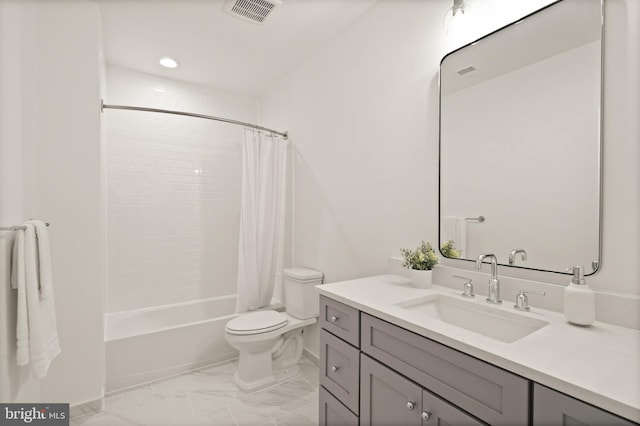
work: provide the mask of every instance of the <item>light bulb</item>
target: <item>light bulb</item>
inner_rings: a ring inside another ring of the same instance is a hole
[[[446,13],[443,22],[443,27],[446,34],[458,32],[462,28],[469,24],[469,16],[472,12],[472,8],[462,0],[454,0],[454,4]]]
[[[161,65],[167,68],[176,68],[178,65],[177,61],[174,60],[174,59],[167,57],[165,57],[161,59],[160,58],[159,62]]]

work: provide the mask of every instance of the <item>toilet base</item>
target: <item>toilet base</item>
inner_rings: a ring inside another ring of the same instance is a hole
[[[302,326],[286,333],[269,346],[273,345],[270,349],[252,353],[245,351],[241,351],[238,363],[238,370],[234,376],[236,385],[244,392],[253,392],[296,377],[300,372],[299,362],[301,358],[303,349]]]
[[[299,319],[290,317],[287,325],[280,329],[260,334],[236,335],[225,332],[225,337],[230,345],[239,351],[237,371],[234,376],[234,381],[240,390],[247,393],[256,391],[294,378],[300,374],[299,362],[304,348],[302,334],[305,327],[316,322],[317,318]]]
[[[299,375],[301,371],[299,365],[295,365],[283,370],[274,371],[272,375],[253,382],[244,382],[239,376],[237,372],[235,373],[234,378],[235,383],[242,392],[249,393],[264,389],[294,378]]]

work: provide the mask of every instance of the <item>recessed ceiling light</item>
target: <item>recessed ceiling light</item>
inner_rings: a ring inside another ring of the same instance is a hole
[[[175,68],[179,65],[178,64],[174,59],[167,57],[163,57],[165,58],[160,59],[159,63],[163,66],[167,68]]]

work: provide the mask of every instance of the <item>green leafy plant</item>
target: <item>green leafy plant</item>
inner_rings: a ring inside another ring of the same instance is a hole
[[[419,270],[431,270],[438,263],[439,259],[430,244],[423,241],[415,250],[407,249],[402,249],[400,250],[404,260],[403,266],[410,269]]]
[[[449,240],[441,246],[441,252],[445,257],[450,258],[458,258],[462,255],[460,250],[455,248],[453,240]]]

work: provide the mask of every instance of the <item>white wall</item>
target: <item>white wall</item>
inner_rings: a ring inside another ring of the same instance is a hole
[[[401,247],[414,246],[422,239],[437,241],[437,196],[433,204],[428,191],[437,191],[437,68],[442,51],[443,34],[430,28],[442,28],[441,19],[447,7],[443,2],[381,1],[310,59],[288,75],[263,97],[262,110],[264,122],[290,131],[294,149],[293,228],[293,263],[324,271],[326,283],[386,272],[386,257],[398,254]],[[317,353],[317,329],[311,329],[305,336],[305,344],[311,352]]]
[[[262,108],[290,108],[290,113],[280,113],[281,120],[277,124],[290,130],[295,150],[294,169],[294,263],[323,270],[327,283],[363,275],[384,272],[390,247],[401,247],[429,237],[429,223],[437,220],[437,206],[431,206],[422,193],[422,181],[437,181],[437,153],[423,142],[429,138],[437,138],[437,103],[426,95],[437,90],[436,74],[427,72],[428,56],[438,57],[440,49],[429,41],[425,30],[431,23],[429,10],[445,10],[427,2],[397,1],[379,3],[358,20],[343,34],[290,74],[265,96]],[[417,59],[415,52],[423,52],[425,56]],[[416,213],[426,220],[415,221]]]
[[[241,151],[242,127],[197,118],[155,113],[106,109],[107,135],[107,199],[108,313],[156,305],[236,293],[241,176]],[[258,110],[257,99],[115,67],[107,67],[107,104],[118,104],[184,111],[255,122]]]
[[[604,119],[603,214],[602,269],[591,280],[592,286],[604,292],[640,295],[640,219],[640,143],[640,78],[640,2],[632,0],[605,0],[605,14]],[[640,299],[636,298],[635,305]]]
[[[14,295],[8,293],[8,236],[2,235],[0,288],[2,351],[0,361],[2,374],[0,399],[4,401],[38,401],[80,403],[102,396],[104,380],[104,350],[102,320],[103,252],[100,150],[100,21],[97,4],[87,1],[59,2],[25,2],[1,2],[2,26],[2,55],[0,69],[2,80],[2,154],[0,158],[2,169],[1,217],[3,226],[16,224],[31,217],[41,218],[51,223],[50,238],[58,329],[62,353],[52,364],[47,377],[35,385],[16,373],[14,343],[15,318],[4,314],[13,311]],[[34,391],[21,392],[25,386],[33,386]],[[12,43],[9,50],[5,41]]]
[[[387,257],[398,256],[400,247],[414,247],[421,239],[437,242],[438,222],[438,96],[437,79],[440,59],[449,51],[534,10],[551,1],[509,3],[505,13],[490,15],[481,32],[446,40],[442,27],[442,16],[451,5],[449,1],[420,2],[409,0],[381,0],[349,28],[267,92],[262,100],[265,123],[290,129],[295,151],[294,206],[294,263],[324,271],[327,283],[386,272]],[[604,252],[601,270],[590,281],[595,289],[639,295],[640,275],[637,260],[640,255],[638,154],[638,104],[638,59],[638,5],[628,0],[608,0],[607,58],[605,108],[605,159]],[[533,273],[533,279],[566,283],[567,275]],[[305,342],[312,352],[317,351],[316,333],[311,332]],[[451,260],[443,263],[467,269],[471,266]]]
[[[35,44],[35,29],[34,8],[10,2],[0,2],[0,94],[0,174],[0,226],[9,226],[20,223],[29,216],[26,207],[25,157],[30,124],[29,116],[34,108],[33,102],[29,102],[33,90],[28,78],[22,78],[23,70],[30,66],[32,59],[23,47]],[[31,378],[28,368],[20,368],[16,367],[15,332],[16,305],[17,301],[16,293],[10,289],[10,270],[11,250],[14,236],[12,232],[0,231],[0,378],[0,401],[34,401],[40,399],[40,388],[37,381]]]

